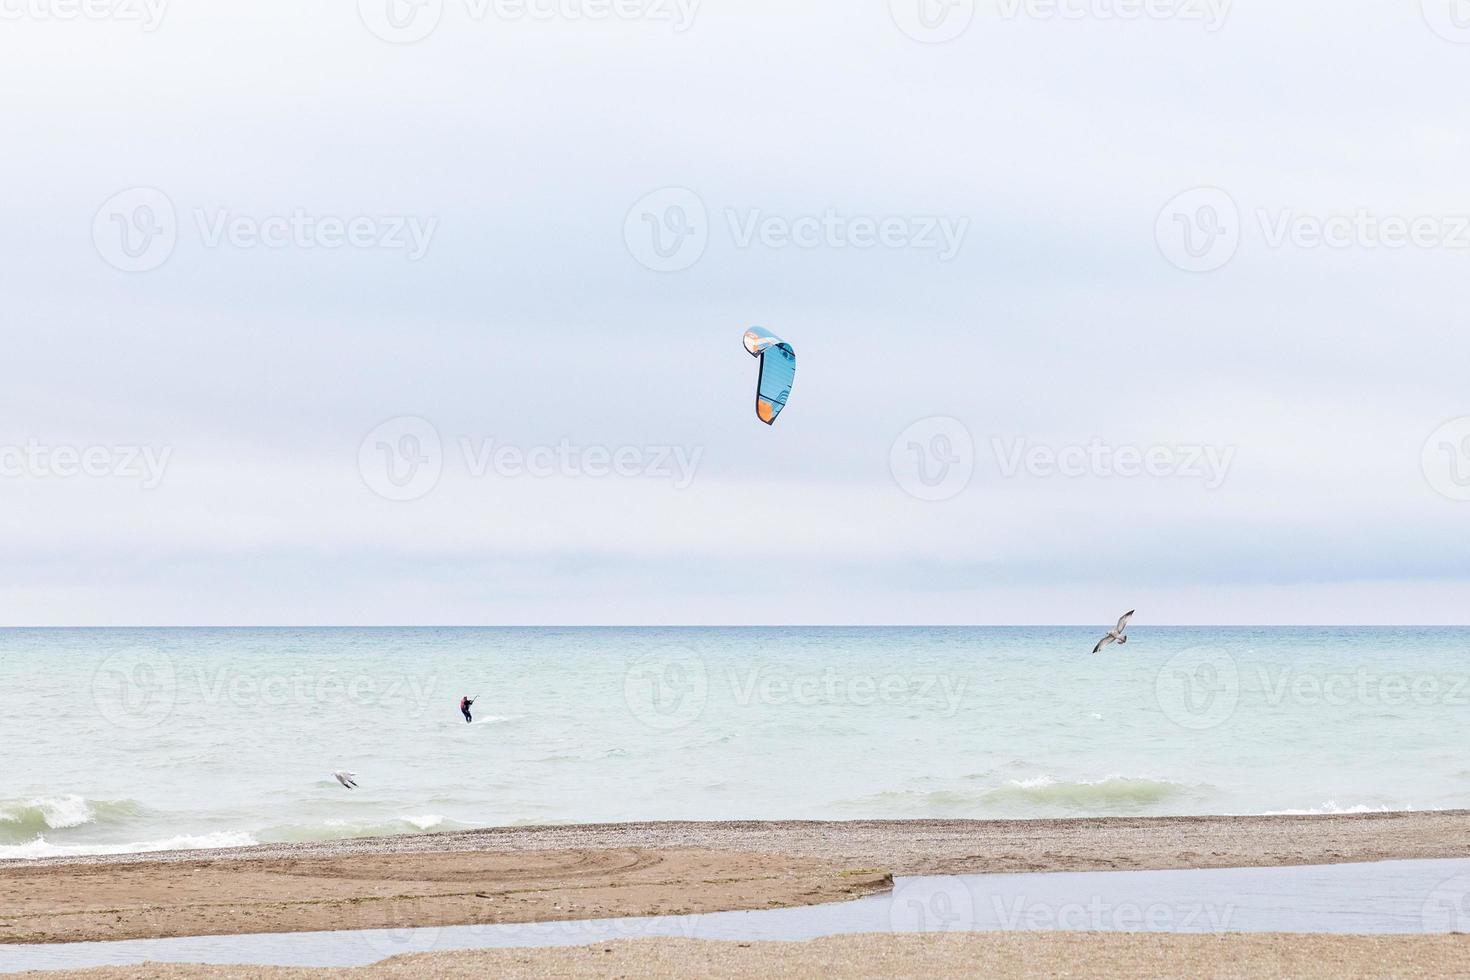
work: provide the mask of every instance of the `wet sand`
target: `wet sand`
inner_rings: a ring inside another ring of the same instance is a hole
[[[755,909],[840,901],[891,888],[891,878],[882,871],[849,869],[820,859],[675,848],[582,849],[514,852],[457,852],[221,860],[176,860],[0,870],[0,943],[46,943],[192,936],[549,921]]]
[[[0,864],[0,943],[32,943],[293,931],[505,923],[779,907],[843,900],[889,887],[890,875],[1234,867],[1357,862],[1393,859],[1470,857],[1470,811],[1294,817],[1217,817],[1008,821],[917,821],[672,823],[521,828],[168,854],[108,856]]]
[[[1064,934],[1011,933],[978,935],[844,936],[799,943],[721,943],[686,940],[638,940],[571,948],[431,954],[397,958],[370,967],[334,970],[173,966],[153,966],[20,975],[51,980],[63,976],[100,980],[209,978],[213,980],[298,980],[325,976],[337,980],[418,980],[422,978],[498,978],[612,977],[813,978],[969,977],[1294,978],[1298,979],[1470,977],[1470,937],[1232,935],[1208,936],[1076,933]]]

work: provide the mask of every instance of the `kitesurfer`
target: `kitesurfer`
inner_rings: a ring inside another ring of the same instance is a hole
[[[472,719],[471,708],[474,703],[474,699],[467,696],[463,696],[460,703],[460,709],[467,723],[472,723]]]

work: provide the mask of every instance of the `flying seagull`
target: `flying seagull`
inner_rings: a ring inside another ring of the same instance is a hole
[[[340,771],[333,771],[334,778],[346,788],[351,789],[357,788],[358,785],[355,780],[356,772]]]
[[[1121,644],[1126,644],[1128,640],[1125,631],[1131,618],[1134,614],[1135,610],[1131,610],[1119,618],[1116,627],[1105,635],[1098,643],[1091,653],[1096,654],[1102,650],[1104,646],[1114,642]]]

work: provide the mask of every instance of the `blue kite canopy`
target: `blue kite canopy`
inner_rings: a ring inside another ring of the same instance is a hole
[[[743,343],[747,351],[760,359],[760,370],[757,389],[757,412],[759,419],[771,426],[786,405],[794,380],[796,365],[796,356],[793,348],[774,334],[762,327],[753,327],[745,331]]]

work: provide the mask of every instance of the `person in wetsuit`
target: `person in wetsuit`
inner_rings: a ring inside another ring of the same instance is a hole
[[[461,700],[460,705],[460,709],[467,723],[472,723],[471,708],[475,700],[465,695]]]

